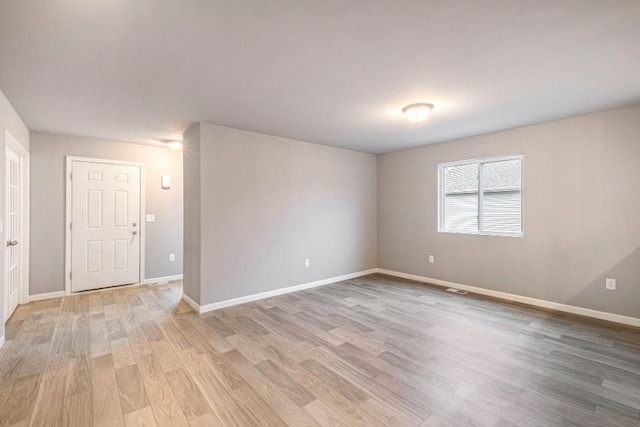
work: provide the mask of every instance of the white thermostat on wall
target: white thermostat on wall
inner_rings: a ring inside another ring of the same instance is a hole
[[[146,221],[147,223],[151,222],[155,222],[155,214],[146,214]]]
[[[170,175],[166,174],[161,176],[161,188],[164,189],[170,189],[170,184],[171,186],[170,179]]]

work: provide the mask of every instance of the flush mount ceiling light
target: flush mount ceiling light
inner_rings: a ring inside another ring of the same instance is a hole
[[[181,141],[173,140],[169,141],[165,141],[165,143],[170,150],[177,151],[181,149],[183,145]]]
[[[428,116],[431,111],[434,107],[434,105],[429,103],[417,103],[408,105],[402,109],[402,111],[410,122],[414,123],[418,123],[424,121]]]

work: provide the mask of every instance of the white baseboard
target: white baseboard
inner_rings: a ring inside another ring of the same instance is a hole
[[[144,279],[143,284],[150,284],[148,285],[159,284],[164,283],[172,281],[180,280],[184,279],[182,274],[177,274],[179,275],[163,276],[165,277],[148,278]]]
[[[38,301],[43,300],[62,297],[67,296],[66,291],[57,291],[53,292],[31,295],[28,298],[28,302]],[[143,283],[146,284],[158,284],[176,280],[182,280],[183,276],[182,274],[178,275],[161,277],[145,279]],[[116,287],[109,287],[107,288],[97,289],[85,291],[82,292],[83,294],[95,292],[102,292],[112,290]],[[125,285],[117,287],[118,288],[141,286],[138,284],[134,284],[130,285]]]
[[[5,337],[4,335],[0,337],[0,349],[4,346],[5,342]]]
[[[29,295],[28,300],[30,302],[44,300],[49,299],[58,298],[66,296],[66,295],[65,291],[58,291],[54,292],[46,293],[31,295]]]
[[[250,295],[209,304],[201,306],[183,293],[183,298],[193,309],[199,313],[203,313],[241,304],[255,301],[280,295],[299,291],[325,285],[379,272],[377,268],[368,270],[362,271],[302,284],[287,287],[265,292]]]
[[[198,313],[202,313],[200,305],[197,303],[183,292],[182,297],[185,302]]]
[[[636,327],[640,327],[640,318],[621,315],[589,309],[581,307],[558,303],[509,293],[476,287],[443,280],[378,268],[376,272],[379,273],[398,277],[448,288],[450,287],[467,291],[473,293],[544,308],[557,311],[579,315]]]

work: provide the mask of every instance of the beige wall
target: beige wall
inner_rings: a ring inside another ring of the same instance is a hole
[[[376,156],[367,154],[205,124],[200,124],[200,186],[201,238],[200,299],[196,301],[202,305],[374,268],[377,264],[376,187]],[[305,269],[304,258],[311,259],[311,266]],[[186,248],[186,257],[199,256]],[[192,201],[185,199],[185,210]]]
[[[32,132],[31,145],[31,232],[30,295],[64,290],[65,194],[65,156],[74,156],[142,162],[146,164],[146,213],[156,214],[156,222],[146,224],[146,242],[145,277],[150,278],[182,274],[183,211],[182,206],[182,153],[160,147],[80,137]],[[161,174],[171,174],[171,190],[161,190],[160,179]],[[176,262],[169,262],[169,253],[176,253]]]
[[[0,128],[7,129],[16,140],[28,151],[30,144],[30,134],[29,130],[18,114],[13,108],[8,100],[0,90]]]
[[[635,106],[402,151],[379,156],[378,183],[379,267],[562,303],[630,316],[640,316],[640,106]],[[437,164],[443,162],[511,154],[524,154],[524,238],[492,237],[437,233]],[[617,291],[605,291],[605,277],[617,278]],[[435,264],[428,264],[428,254],[435,254]]]
[[[5,156],[4,133],[5,128],[26,150],[29,150],[30,142],[30,135],[29,130],[3,93],[0,90],[0,132],[3,132],[0,136],[0,142],[2,145],[0,148],[0,212],[0,216],[4,222],[5,200],[4,190],[5,188]],[[4,250],[0,250],[0,337],[4,337],[4,264]]]

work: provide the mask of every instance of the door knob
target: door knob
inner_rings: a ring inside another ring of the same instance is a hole
[[[6,244],[8,247],[11,246],[15,246],[19,243],[18,242],[17,240],[10,240],[6,242]]]

